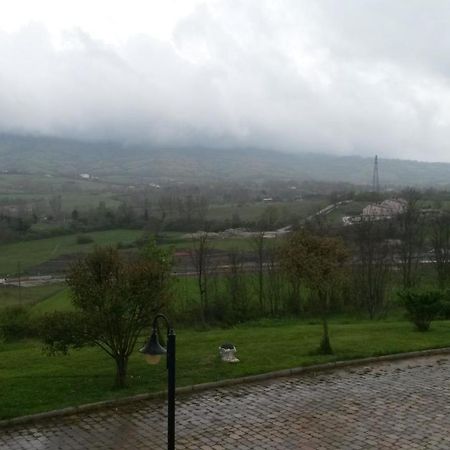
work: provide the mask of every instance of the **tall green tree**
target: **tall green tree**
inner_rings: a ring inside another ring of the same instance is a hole
[[[67,353],[69,349],[90,345],[97,346],[115,361],[116,368],[115,387],[122,389],[126,384],[128,361],[136,345],[137,340],[144,329],[150,326],[154,315],[166,306],[170,297],[171,271],[171,257],[151,243],[139,257],[128,259],[120,254],[117,250],[109,247],[98,247],[92,253],[81,259],[73,266],[67,278],[74,312],[51,314],[44,317],[41,331],[43,340],[50,353],[60,352]]]
[[[333,352],[330,342],[328,320],[332,295],[347,273],[345,264],[349,256],[349,252],[341,239],[332,237],[324,237],[318,236],[304,230],[290,234],[285,246],[284,261],[284,267],[301,277],[304,283],[315,295],[319,312],[322,318],[323,334],[319,349],[322,354],[329,354]]]

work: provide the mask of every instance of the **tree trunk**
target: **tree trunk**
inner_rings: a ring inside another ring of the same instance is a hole
[[[121,389],[125,387],[126,387],[127,369],[128,361],[128,357],[121,355],[120,355],[115,358],[116,364],[116,377],[114,387],[117,389]]]
[[[259,299],[260,311],[261,314],[264,314],[264,308],[263,289],[263,276],[264,276],[263,272],[263,268],[262,261],[259,266],[258,280],[259,284],[258,295]]]
[[[264,265],[264,232],[262,232],[257,235],[255,242],[256,247],[257,251],[258,265],[258,296],[260,309],[260,313],[264,314]]]
[[[291,281],[292,291],[290,297],[289,312],[296,315],[300,316],[300,315],[303,311],[302,305],[302,301],[300,289],[300,282],[298,278],[292,278]]]
[[[330,343],[328,323],[329,296],[329,292],[325,292],[321,291],[323,292],[319,292],[319,296],[322,310],[323,334],[321,342],[319,349],[320,354],[328,355],[333,353],[333,351]]]
[[[328,320],[326,314],[324,314],[322,319],[323,321],[323,334],[321,343],[319,348],[319,352],[326,355],[333,354],[333,351],[330,343],[328,325]]]

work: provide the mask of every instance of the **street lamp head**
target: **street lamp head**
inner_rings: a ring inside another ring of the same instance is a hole
[[[165,348],[160,345],[156,328],[154,328],[152,332],[151,336],[149,340],[144,347],[139,350],[144,356],[144,357],[148,364],[154,365],[159,363],[162,355],[164,355],[168,352]]]

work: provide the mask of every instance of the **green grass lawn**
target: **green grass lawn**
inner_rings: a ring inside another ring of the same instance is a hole
[[[51,298],[59,293],[66,286],[59,284],[48,284],[40,286],[23,288],[13,287],[8,287],[4,286],[0,287],[0,308],[15,305],[33,305]]]
[[[227,329],[212,329],[208,331],[197,331],[190,329],[177,329],[177,385],[181,386],[325,362],[424,349],[450,346],[450,321],[441,321],[433,323],[431,332],[421,333],[414,331],[410,323],[402,321],[362,321],[350,323],[338,319],[331,322],[331,341],[336,353],[332,356],[322,356],[315,354],[321,335],[320,322],[285,320],[264,320]],[[147,366],[136,350],[131,359],[129,369],[129,387],[121,391],[112,390],[114,371],[113,361],[96,348],[88,348],[73,352],[67,356],[45,356],[38,342],[29,341],[13,344],[0,344],[0,419],[102,400],[166,389],[166,371],[163,363],[158,366]],[[241,363],[234,365],[228,365],[220,362],[217,355],[219,345],[225,341],[231,341],[236,345]]]
[[[42,300],[31,307],[30,312],[32,316],[36,317],[43,314],[52,312],[57,311],[68,311],[73,310],[70,299],[69,292],[68,288],[64,284],[59,290],[52,295]]]
[[[0,274],[13,274],[17,272],[19,262],[23,271],[33,266],[51,259],[63,254],[67,254],[91,251],[95,245],[115,245],[119,242],[130,242],[142,236],[142,231],[138,230],[128,230],[119,229],[105,231],[91,232],[87,234],[94,239],[94,243],[81,245],[76,243],[76,235],[58,236],[58,237],[20,242],[11,244],[0,245]]]

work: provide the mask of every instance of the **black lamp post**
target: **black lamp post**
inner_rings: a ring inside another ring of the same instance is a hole
[[[158,364],[162,355],[167,355],[168,385],[168,450],[175,450],[175,347],[176,335],[167,317],[162,314],[157,314],[153,320],[152,333],[147,343],[140,351],[144,356],[146,360],[149,364]],[[157,323],[159,318],[161,318],[165,321],[167,328],[167,350],[159,344]]]

